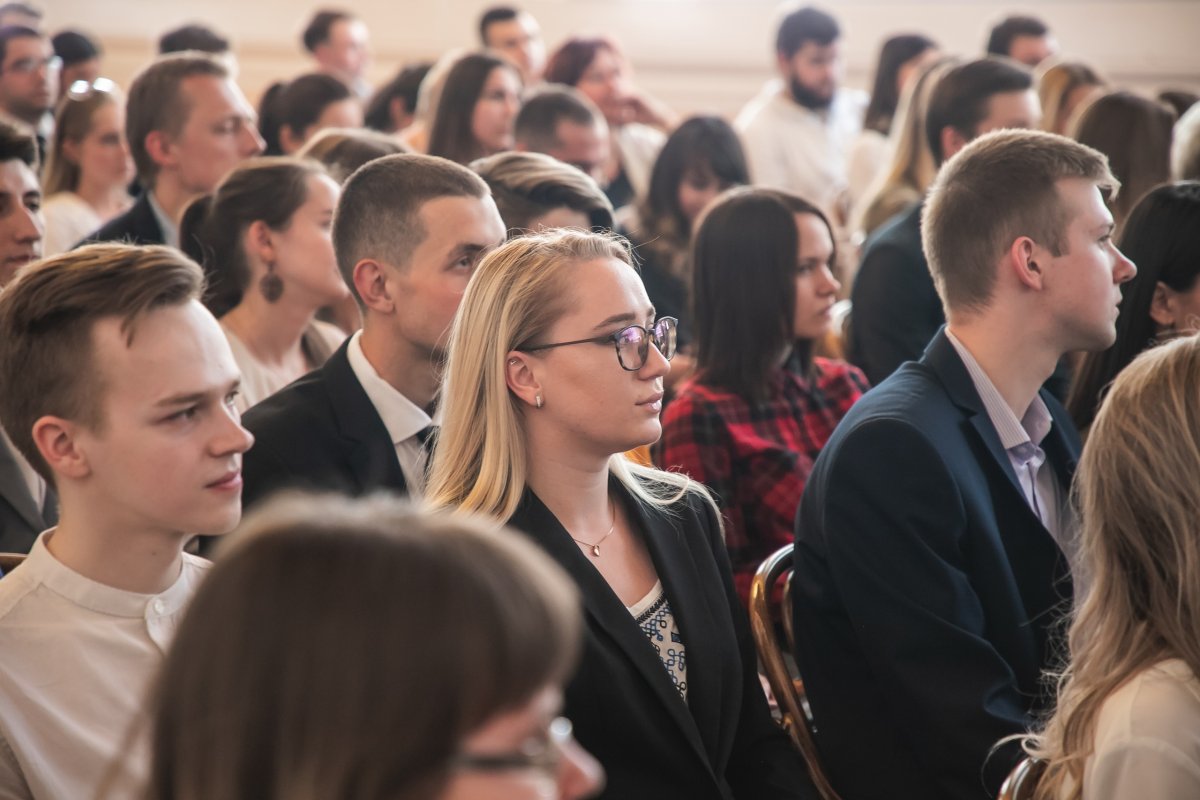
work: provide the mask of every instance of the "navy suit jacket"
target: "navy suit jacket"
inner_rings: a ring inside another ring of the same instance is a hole
[[[524,532],[566,570],[581,591],[585,620],[584,649],[578,670],[566,687],[564,714],[573,721],[576,737],[606,767],[607,783],[601,798],[613,800],[769,800],[817,797],[806,769],[784,732],[771,720],[757,673],[757,662],[745,614],[736,595],[716,513],[710,504],[694,493],[668,511],[642,504],[613,480],[612,490],[621,500],[628,519],[640,531],[670,603],[686,649],[688,697],[684,702],[644,632],[593,564],[540,499],[529,490],[508,525]]]
[[[52,486],[47,488],[46,502],[44,508],[39,508],[26,483],[15,455],[4,440],[0,437],[0,552],[28,553],[38,535],[43,531],[57,524],[57,499]]]
[[[255,435],[255,443],[243,458],[243,506],[248,509],[273,492],[288,488],[330,491],[356,496],[380,490],[407,493],[407,486],[388,431],[354,373],[347,355],[348,339],[323,365],[246,411],[242,424]]]
[[[165,237],[150,203],[148,192],[143,192],[129,209],[111,220],[87,237],[76,246],[101,242],[125,242],[138,245],[165,244]]]
[[[1059,621],[1070,605],[1072,588],[1066,557],[1029,506],[1005,451],[964,365],[944,331],[939,331],[920,361],[907,363],[850,410],[814,465],[797,517],[794,590],[797,659],[809,694],[820,750],[834,785],[843,798],[991,798],[1019,754],[1010,746],[989,758],[989,750],[1004,736],[1026,731],[1052,698],[1042,670],[1057,665]],[[1040,394],[1052,413],[1053,427],[1041,444],[1064,492],[1068,491],[1080,448],[1078,435],[1062,407],[1044,388]]]

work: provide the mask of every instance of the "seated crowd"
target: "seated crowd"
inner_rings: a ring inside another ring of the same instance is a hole
[[[548,54],[538,21],[519,7],[489,7],[479,19],[479,47],[404,66],[373,92],[367,23],[346,10],[318,10],[302,30],[309,70],[273,84],[254,107],[242,91],[230,40],[198,23],[170,30],[125,90],[105,76],[101,43],[74,29],[47,35],[40,8],[7,2],[0,20],[0,798],[481,800],[485,798],[718,799],[1007,798],[1009,774],[1029,775],[1021,796],[1046,800],[1200,797],[1200,181],[1200,103],[1186,91],[1150,97],[1109,84],[1091,64],[1061,58],[1052,31],[1035,17],[1011,16],[992,27],[984,53],[961,52],[916,32],[882,42],[870,96],[842,84],[841,25],[825,10],[808,6],[783,15],[774,39],[777,74],[735,119],[679,115],[637,86],[618,42],[572,35]],[[790,720],[759,674],[768,630],[784,623],[804,719]],[[791,565],[790,590],[763,585],[761,564],[781,556]]]

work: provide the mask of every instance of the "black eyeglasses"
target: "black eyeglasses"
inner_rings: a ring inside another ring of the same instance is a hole
[[[649,354],[649,345],[652,341],[666,360],[670,361],[676,352],[677,330],[678,320],[673,317],[663,317],[654,322],[650,329],[635,324],[608,335],[565,342],[520,347],[515,349],[522,352],[530,352],[586,343],[605,344],[612,343],[615,347],[619,363],[627,371],[638,371],[644,366]]]
[[[456,770],[478,772],[502,772],[535,769],[552,776],[556,775],[563,758],[563,750],[573,737],[573,727],[571,721],[564,717],[558,717],[551,722],[547,729],[545,738],[530,740],[520,750],[508,753],[482,754],[461,753],[453,759],[452,765]]]

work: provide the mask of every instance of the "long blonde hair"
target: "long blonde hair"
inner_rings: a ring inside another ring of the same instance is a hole
[[[936,175],[938,166],[929,147],[925,121],[930,97],[941,78],[962,60],[944,56],[923,69],[904,91],[894,118],[889,143],[891,154],[889,163],[865,193],[863,203],[853,222],[853,228],[868,235],[888,219],[910,205],[920,201]]]
[[[569,309],[573,271],[580,263],[601,258],[612,258],[632,267],[628,241],[614,235],[562,229],[515,238],[483,258],[466,291],[449,336],[448,355],[441,393],[443,421],[432,463],[426,497],[433,507],[451,506],[507,521],[514,513],[524,492],[531,458],[524,435],[523,406],[508,389],[505,374],[507,353],[540,337]],[[688,489],[703,491],[685,476],[636,465],[618,453],[609,460],[609,471],[633,494],[648,503],[665,507],[677,501]]]
[[[1060,677],[1057,708],[1042,732],[1026,739],[1026,751],[1048,763],[1035,795],[1040,800],[1081,797],[1084,766],[1094,747],[1095,730],[1101,706],[1114,691],[1139,672],[1166,658],[1180,658],[1200,676],[1200,494],[1195,490],[1200,481],[1200,338],[1192,336],[1156,347],[1140,355],[1117,377],[1091,428],[1076,478],[1075,500],[1080,510],[1083,580],[1090,587],[1079,604],[1069,632],[1070,664]]]

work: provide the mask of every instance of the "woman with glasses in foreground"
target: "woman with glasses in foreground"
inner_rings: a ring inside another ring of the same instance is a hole
[[[1069,665],[1059,680],[1057,708],[1043,731],[1026,744],[1029,751],[1047,764],[1033,797],[1043,800],[1171,799],[1200,797],[1200,492],[1200,338],[1189,336],[1155,347],[1135,358],[1117,377],[1094,420],[1075,477],[1075,494],[1081,517],[1079,542],[1086,593],[1077,603],[1069,634]]]
[[[654,454],[656,464],[685,473],[706,485],[716,496],[727,522],[725,538],[739,595],[744,603],[757,565],[792,540],[796,512],[812,465],[840,420],[867,388],[866,376],[846,362],[813,357],[813,344],[828,332],[839,283],[830,271],[836,260],[832,230],[823,212],[795,195],[767,189],[741,189],[720,197],[699,222],[692,250],[697,376],[682,385],[663,418],[663,438]]]
[[[675,350],[675,318],[657,318],[631,261],[626,241],[618,237],[564,229],[513,239],[483,259],[468,287],[450,335],[442,399],[443,421],[426,496],[433,504],[496,518],[525,533],[562,565],[580,588],[587,620],[581,666],[565,690],[565,708],[581,744],[597,756],[609,775],[605,797],[632,800],[805,797],[809,779],[786,737],[770,719],[745,618],[734,593],[716,510],[704,490],[686,478],[635,465],[620,454],[658,439],[664,378]]]
[[[169,651],[154,700],[152,778],[144,797],[156,800],[330,800],[337,797],[364,800],[570,800],[590,796],[603,780],[600,768],[571,738],[571,722],[560,717],[561,689],[578,656],[580,628],[577,592],[550,559],[520,538],[478,521],[420,515],[400,502],[380,497],[364,501],[290,496],[249,518],[199,589]]]

